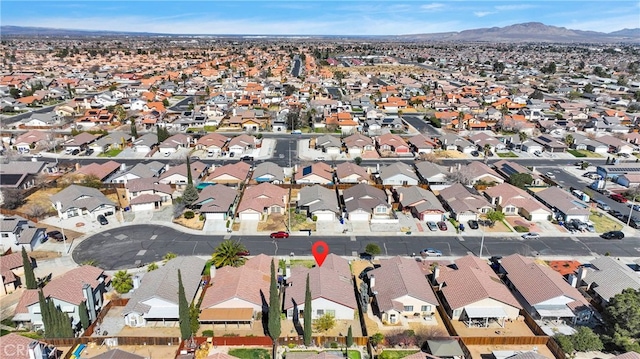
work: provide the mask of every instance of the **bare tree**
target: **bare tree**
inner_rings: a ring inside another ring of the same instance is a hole
[[[24,207],[24,213],[32,217],[39,219],[43,218],[48,212],[52,208],[42,203],[37,202],[33,203],[30,203]]]
[[[454,169],[448,173],[447,174],[447,179],[453,182],[462,183],[460,184],[466,185],[470,185],[472,181],[472,175],[473,174],[468,171],[461,169]]]

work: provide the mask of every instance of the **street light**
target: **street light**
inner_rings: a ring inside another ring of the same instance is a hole
[[[484,225],[483,223],[480,227],[482,228],[481,244],[480,246],[479,257],[481,260],[482,256],[484,243],[485,232],[484,231]]]
[[[629,206],[630,206],[630,210],[627,222],[627,226],[631,225],[630,224],[631,219],[635,203],[636,198],[640,195],[640,194],[637,194],[632,197],[632,200]]]

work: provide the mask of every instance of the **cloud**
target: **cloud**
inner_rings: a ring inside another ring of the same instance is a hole
[[[445,4],[439,3],[432,3],[428,4],[422,5],[420,7],[421,10],[430,11],[435,11],[443,9],[445,6]]]
[[[493,7],[497,10],[502,11],[507,11],[524,10],[529,9],[537,7],[536,6],[532,4],[512,4],[510,5],[500,5]]]
[[[494,14],[496,12],[486,11],[477,11],[472,13],[477,17],[484,17],[488,15]]]

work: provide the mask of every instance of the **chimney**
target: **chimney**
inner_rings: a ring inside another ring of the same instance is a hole
[[[588,270],[587,268],[582,266],[578,270],[578,278],[579,282],[582,282],[585,278],[587,274]]]
[[[88,311],[90,322],[92,322],[96,319],[97,315],[95,299],[93,295],[93,292],[91,286],[87,283],[85,283],[82,288],[83,294],[86,300],[86,306]]]
[[[124,163],[123,162],[120,166],[120,170],[123,171],[127,170],[126,169],[126,164]]]
[[[437,280],[439,276],[440,272],[440,270],[439,265],[435,265],[432,270],[433,284],[437,284]]]
[[[232,113],[233,116],[236,116],[237,110],[236,108],[233,108]]]
[[[578,283],[578,278],[577,276],[573,274],[569,274],[567,280],[572,287],[576,288]]]
[[[456,166],[458,171],[462,170],[461,169],[461,163],[457,163],[457,165]]]
[[[39,341],[33,341],[29,344],[28,351],[28,355],[29,359],[39,359],[44,357],[42,349],[42,346]],[[17,354],[21,353],[20,352],[24,353],[21,349],[17,348],[13,351]]]
[[[81,167],[79,163],[76,163],[75,166],[75,170],[78,171]]]
[[[140,275],[136,275],[132,278],[133,280],[133,290],[138,289],[141,283],[141,277]]]
[[[62,206],[60,201],[56,201],[55,206],[55,207],[59,212],[62,208]]]
[[[372,273],[369,278],[369,286],[372,291],[375,287],[375,277]]]

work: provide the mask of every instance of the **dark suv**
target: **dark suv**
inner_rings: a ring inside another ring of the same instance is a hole
[[[60,231],[55,230],[53,231],[47,232],[47,234],[46,234],[48,238],[52,238],[56,240],[57,241],[62,241],[66,239],[66,235],[65,237]]]
[[[620,231],[610,231],[602,234],[601,237],[605,239],[623,239],[624,237],[624,233]]]
[[[106,225],[110,223],[108,221],[107,219],[104,215],[100,214],[102,215],[98,215],[97,218],[98,222],[102,225]]]

